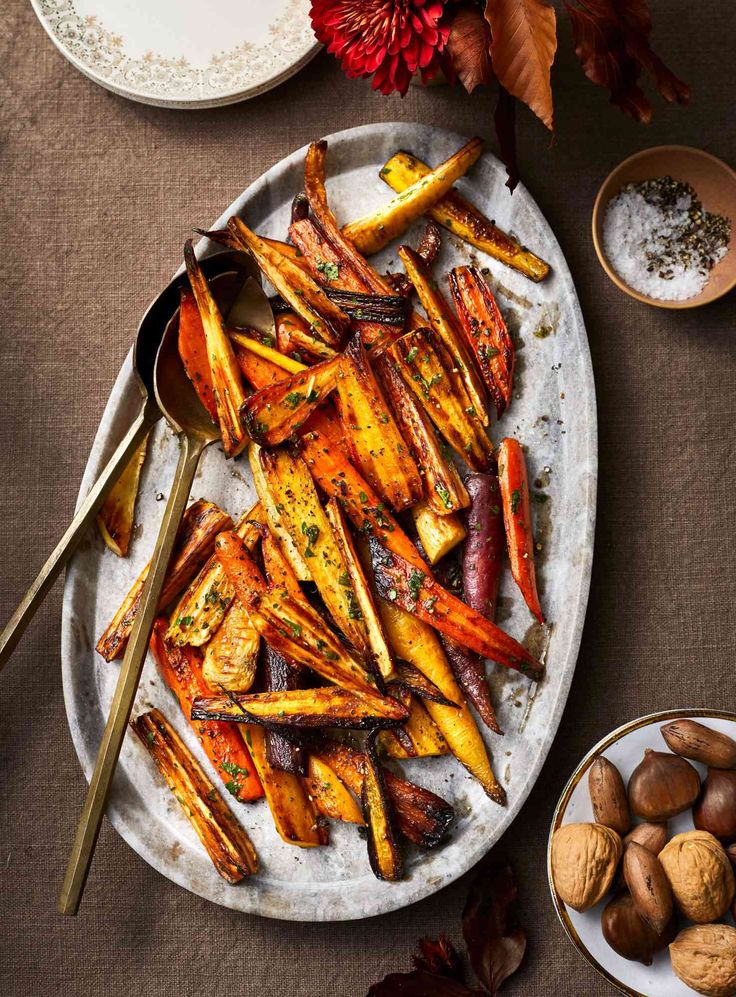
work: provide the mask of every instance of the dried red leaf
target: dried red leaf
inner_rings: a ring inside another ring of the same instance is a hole
[[[370,987],[367,997],[478,997],[482,991],[468,989],[462,982],[422,970],[415,970],[409,973],[399,974],[390,974],[382,981]]]
[[[496,863],[484,869],[472,883],[463,913],[463,933],[472,967],[478,979],[493,995],[497,993],[504,981],[519,968],[526,950],[526,933],[518,924],[511,907],[518,894],[511,869],[506,863]]]
[[[491,83],[494,77],[490,53],[491,38],[489,25],[477,7],[460,7],[452,19],[447,47],[454,74],[460,81],[469,94],[479,85]]]
[[[507,176],[506,185],[512,193],[519,181],[519,175],[516,145],[516,136],[515,99],[503,86],[499,85],[498,99],[494,115],[494,122],[501,158],[506,168]]]
[[[459,955],[450,941],[445,934],[441,934],[437,939],[424,938],[419,941],[419,952],[412,958],[416,969],[429,973],[448,977],[463,983],[463,971]]]
[[[565,3],[572,24],[577,56],[588,79],[611,92],[611,102],[642,123],[649,124],[652,112],[651,104],[639,85],[642,71],[648,71],[665,100],[687,104],[690,93],[689,88],[672,73],[652,50],[649,42],[652,26],[651,17],[645,0],[577,0],[578,6]]]
[[[494,72],[500,84],[514,96],[526,103],[549,129],[553,130],[553,103],[550,74],[557,46],[555,10],[543,0],[486,0],[485,17],[490,26],[492,38],[491,55]]]

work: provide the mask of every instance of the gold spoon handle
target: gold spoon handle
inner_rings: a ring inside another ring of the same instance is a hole
[[[29,623],[58,575],[85,534],[89,525],[145,435],[160,416],[157,406],[150,401],[146,401],[131,427],[91,489],[60,540],[0,634],[0,671],[10,657]]]
[[[134,702],[172,550],[201,454],[207,442],[200,437],[189,437],[182,433],[180,437],[180,455],[149,570],[117,682],[110,710],[72,848],[59,900],[59,911],[63,914],[76,915],[80,903],[110,791],[117,762]]]

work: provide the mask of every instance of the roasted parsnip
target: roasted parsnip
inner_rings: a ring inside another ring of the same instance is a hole
[[[240,729],[259,775],[276,830],[283,840],[290,844],[305,848],[327,845],[329,841],[329,833],[310,799],[302,777],[273,768],[267,759],[265,743],[266,729],[256,725],[242,725]]]
[[[119,557],[126,557],[133,531],[135,508],[138,493],[141,470],[145,460],[148,440],[148,435],[142,441],[110,492],[96,518],[99,530],[108,548]]]
[[[399,880],[403,874],[403,859],[393,824],[393,808],[386,787],[382,768],[379,763],[374,738],[369,736],[363,762],[363,782],[361,792],[361,801],[364,820],[368,828],[368,851],[371,868],[378,879],[391,882]]]
[[[188,818],[219,874],[233,885],[258,871],[258,859],[255,849],[246,833],[222,799],[212,783],[173,728],[159,711],[155,709],[140,716],[131,722],[131,727],[153,759],[166,782]]]
[[[254,446],[249,449],[249,461],[255,487],[265,514],[266,520],[270,530],[275,534],[279,541],[281,550],[288,561],[297,577],[301,581],[310,581],[312,577],[310,569],[298,549],[282,519],[282,511],[274,502],[262,468],[259,456],[260,448]]]
[[[194,719],[254,723],[276,728],[317,728],[328,727],[367,730],[395,725],[408,719],[408,710],[391,697],[384,697],[377,694],[357,693],[335,686],[327,686],[311,689],[298,689],[243,695],[233,694],[224,697],[200,696],[195,701],[191,712]]]
[[[212,552],[217,534],[233,526],[229,516],[212,503],[201,500],[195,502],[186,510],[177,536],[177,540],[159,602],[160,610],[168,605],[194,577]],[[137,611],[150,565],[149,561],[126,596],[122,604],[96,645],[96,650],[109,663],[124,652]]]
[[[456,180],[464,174],[478,159],[482,150],[482,139],[473,138],[447,160],[425,175],[418,178],[388,203],[368,215],[345,226],[343,230],[345,236],[365,255],[371,255],[380,251],[390,242],[403,234],[414,220],[430,210],[447,194]]]
[[[198,722],[193,713],[193,706],[199,697],[208,695],[212,691],[203,676],[201,651],[187,646],[179,647],[166,641],[166,620],[160,617],[155,624],[150,643],[150,650],[162,677],[176,697],[183,712],[192,727],[208,757],[230,793],[241,801],[258,799],[263,795],[261,785],[249,754],[237,732],[229,724],[212,721]]]
[[[431,565],[435,565],[450,551],[466,538],[465,527],[457,514],[438,515],[433,506],[426,501],[415,506],[410,510],[418,536]]]
[[[188,240],[185,245],[184,254],[187,272],[201,318],[203,327],[214,395],[225,455],[230,458],[240,453],[247,443],[247,437],[241,423],[240,411],[245,398],[241,375],[230,341],[225,331],[221,314],[194,253],[192,241]]]
[[[510,404],[513,390],[513,377],[515,350],[505,322],[494,297],[484,277],[476,267],[457,267],[450,273],[449,282],[457,313],[468,343],[472,350],[494,403],[499,418]]]
[[[408,736],[411,746],[409,752],[396,735],[397,731],[383,730],[379,736],[380,745],[390,757],[401,759],[412,757],[425,757],[445,755],[449,750],[446,740],[437,726],[420,702],[415,697],[411,697],[409,708],[409,717],[401,727],[402,732]]]
[[[469,352],[455,318],[447,302],[440,291],[428,268],[418,253],[407,246],[400,246],[398,252],[411,282],[426,313],[430,327],[434,329],[457,367],[471,403],[477,414],[478,420],[486,427],[489,423],[486,392],[473,358]]]
[[[266,277],[292,308],[305,322],[312,333],[329,345],[338,346],[349,324],[349,317],[327,297],[325,292],[294,260],[272,244],[268,244],[248,228],[241,219],[233,216],[228,223],[228,229],[242,247],[251,253]]]
[[[513,577],[519,588],[529,609],[539,622],[543,623],[544,619],[537,590],[534,542],[531,519],[528,481],[524,453],[518,441],[512,438],[504,438],[499,446],[498,465],[498,477],[502,499],[503,515],[509,558]]]
[[[308,762],[308,773],[306,779],[307,788],[312,801],[320,813],[327,818],[360,825],[364,824],[361,810],[350,792],[327,763],[316,755],[310,754]]]
[[[214,636],[208,642],[205,648],[202,669],[204,678],[211,687],[221,687],[232,692],[247,692],[253,684],[256,674],[260,642],[260,636],[251,621],[247,610],[238,600],[233,600]]]
[[[420,501],[424,491],[422,479],[407,444],[403,440],[380,386],[372,370],[359,336],[355,336],[343,353],[337,379],[338,405],[352,461],[372,487],[398,512]]]
[[[211,556],[194,580],[184,592],[171,615],[169,628],[166,635],[167,639],[177,644],[203,645],[213,637],[224,618],[233,600],[234,590],[228,581],[221,566],[215,557]],[[263,507],[259,502],[241,517],[234,529],[249,550],[253,549],[260,536],[258,524],[263,517]]]
[[[285,450],[270,450],[260,449],[258,456],[271,502],[279,509],[281,518],[302,557],[308,564],[312,578],[334,620],[346,636],[357,649],[365,654],[369,648],[368,633],[343,551],[334,535],[330,522],[322,506],[313,478],[305,461],[299,456],[293,456]]]
[[[390,358],[396,365],[404,381],[447,442],[469,466],[476,470],[487,471],[491,463],[492,447],[468,395],[458,370],[437,334],[427,327],[406,333],[389,350]]]
[[[325,510],[335,537],[341,549],[347,570],[347,577],[341,581],[350,580],[354,594],[366,628],[369,647],[381,676],[385,679],[392,678],[395,669],[394,662],[385,635],[372,592],[367,580],[342,510],[336,499],[332,498],[328,503]]]
[[[549,274],[549,265],[500,229],[472,204],[453,188],[430,209],[429,213],[433,219],[453,234],[536,282],[543,280]],[[431,171],[429,166],[407,152],[399,151],[387,162],[378,174],[395,192],[401,192]]]

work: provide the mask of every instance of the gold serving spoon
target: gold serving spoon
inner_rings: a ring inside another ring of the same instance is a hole
[[[78,825],[59,900],[59,911],[64,914],[77,914],[108,799],[116,766],[136,694],[170,558],[201,455],[207,446],[220,438],[219,430],[211,421],[186,374],[178,352],[178,311],[167,325],[156,357],[153,380],[156,398],[161,411],[178,436],[180,448],[179,458],[148,574],[123,661],[89,787]],[[248,297],[259,320],[268,301],[256,280],[248,279],[245,283]],[[250,309],[242,306],[243,295],[238,295],[233,311],[238,310],[238,321],[247,325]],[[244,277],[250,259],[239,254],[237,261],[238,270]],[[220,259],[229,256],[231,262],[235,254],[217,254]],[[213,291],[222,289],[213,282]]]
[[[166,324],[178,308],[181,284],[187,278],[179,273],[150,305],[139,325],[133,351],[133,372],[141,397],[140,409],[130,428],[85,498],[59,542],[0,634],[0,671],[11,656],[26,628],[57,577],[86,533],[107,496],[145,436],[162,415],[154,393],[154,364]],[[242,254],[228,251],[217,253],[201,261],[200,265],[206,277],[210,278],[228,269],[242,273],[242,278],[259,276],[257,269],[250,259]]]

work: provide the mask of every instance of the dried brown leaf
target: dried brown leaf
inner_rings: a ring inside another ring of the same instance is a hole
[[[469,94],[479,85],[491,83],[494,77],[490,53],[491,38],[489,25],[478,7],[460,7],[455,13],[451,25],[447,48],[454,73]]]
[[[486,0],[485,17],[490,26],[492,35],[491,52],[493,68],[500,84],[514,96],[526,103],[549,129],[553,130],[553,103],[550,72],[557,46],[555,10],[542,0]]]
[[[445,934],[441,934],[437,939],[425,938],[419,940],[419,950],[412,959],[417,970],[444,976],[462,982],[463,978],[462,965],[458,954],[451,942]]]
[[[497,993],[504,981],[519,968],[526,949],[526,933],[518,924],[510,907],[516,899],[517,893],[512,871],[506,863],[495,863],[481,871],[471,886],[463,914],[463,933],[472,967],[479,980],[493,995]]]
[[[367,997],[479,997],[480,991],[468,989],[462,982],[422,970],[415,970],[408,973],[389,974],[385,979],[370,987]]]
[[[646,0],[578,0],[576,7],[566,2],[566,8],[572,24],[577,56],[587,77],[593,82],[610,91],[612,103],[642,123],[649,124],[652,112],[651,104],[639,85],[639,81],[642,71],[648,71],[661,95],[668,101],[687,104],[690,93],[689,88],[672,73],[652,50],[649,41],[652,24]]]

